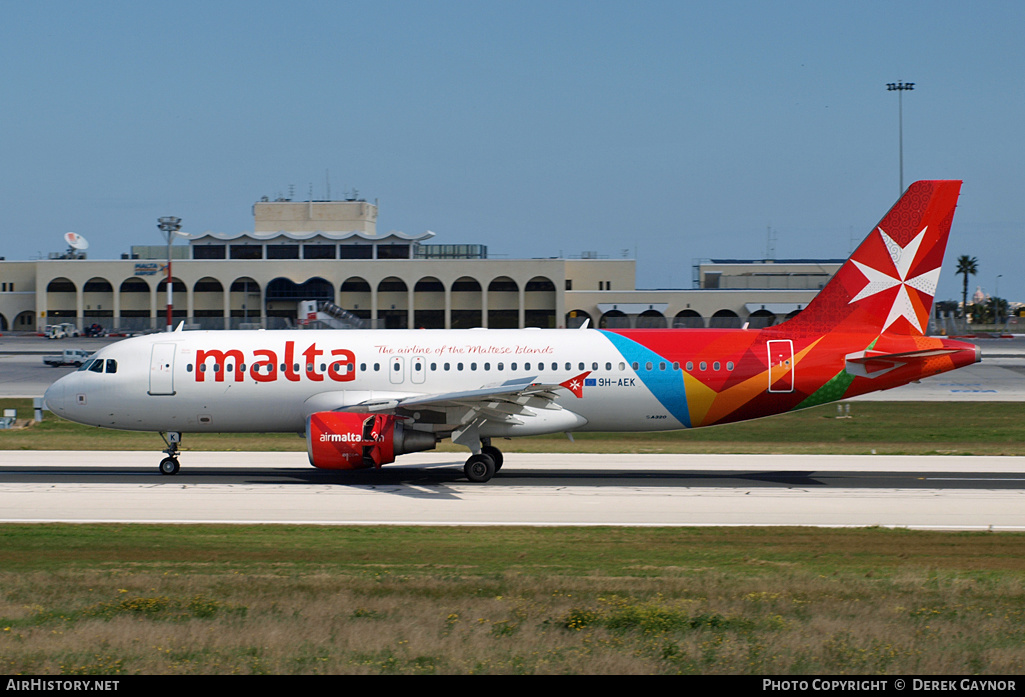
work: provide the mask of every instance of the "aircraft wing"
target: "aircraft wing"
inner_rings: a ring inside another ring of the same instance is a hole
[[[554,403],[564,389],[581,399],[584,380],[589,371],[561,383],[538,382],[536,376],[518,379],[470,390],[369,399],[342,407],[340,411],[379,413],[384,412],[407,416],[419,412],[437,412],[441,418],[425,419],[421,416],[418,420],[434,424],[444,430],[451,431],[453,442],[471,447],[479,445],[482,430],[486,426],[530,427],[530,423],[546,424],[547,432],[578,427],[586,423],[585,419]],[[550,428],[555,423],[559,428]]]
[[[537,382],[535,376],[510,381],[497,385],[483,387],[478,389],[443,393],[420,394],[394,398],[370,399],[344,407],[343,411],[365,411],[369,412],[390,411],[401,409],[422,409],[456,407],[465,407],[478,408],[488,404],[499,404],[525,406],[530,402],[532,406],[546,407],[558,397],[557,391],[565,386],[558,384]]]

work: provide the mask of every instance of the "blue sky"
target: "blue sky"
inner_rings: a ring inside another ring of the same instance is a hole
[[[19,2],[0,0],[0,257],[23,260],[63,249],[62,233],[73,230],[89,238],[91,258],[117,258],[133,244],[160,244],[157,217],[178,215],[189,232],[252,230],[252,202],[293,192],[297,200],[352,192],[380,204],[378,230],[435,231],[438,243],[484,243],[494,256],[537,257],[594,253],[637,258],[639,288],[689,288],[696,258],[763,258],[771,228],[777,257],[844,258],[899,196],[898,99],[885,85],[900,80],[916,84],[904,97],[904,179],[955,178],[965,180],[938,294],[939,299],[961,297],[952,262],[960,253],[978,257],[980,273],[971,283],[1024,302],[1025,180],[1025,2],[637,2],[378,0],[370,2]]]

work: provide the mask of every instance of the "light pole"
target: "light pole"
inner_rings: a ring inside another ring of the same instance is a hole
[[[172,289],[173,285],[172,276],[172,245],[174,237],[181,228],[181,219],[173,216],[166,216],[158,219],[158,228],[167,236],[167,297],[166,320],[166,331],[170,333],[173,329],[172,322],[173,306]]]
[[[902,95],[903,91],[910,91],[914,89],[914,83],[905,83],[899,81],[896,83],[888,83],[887,86],[888,91],[898,91],[899,115],[899,148],[900,170],[900,188],[899,195],[903,195],[904,190],[903,179],[903,152],[902,119]]]
[[[999,280],[1002,276],[1002,274],[997,274],[995,281],[995,288],[993,300],[994,321],[996,325],[1000,325],[1000,315],[999,292]]]

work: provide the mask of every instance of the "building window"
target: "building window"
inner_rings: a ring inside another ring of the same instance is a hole
[[[192,245],[192,257],[194,260],[225,259],[226,255],[225,245]]]
[[[335,245],[323,245],[309,244],[303,246],[303,259],[335,259],[337,254]]]
[[[373,246],[364,244],[354,244],[352,245],[340,245],[338,251],[338,258],[343,259],[373,259]]]
[[[299,259],[299,249],[298,245],[282,245],[267,245],[267,259]]]
[[[410,259],[410,246],[407,244],[382,244],[377,246],[377,259]]]
[[[230,258],[238,260],[254,260],[263,258],[263,249],[261,245],[230,245]]]

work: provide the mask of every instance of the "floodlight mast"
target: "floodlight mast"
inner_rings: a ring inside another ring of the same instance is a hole
[[[904,188],[903,181],[904,177],[903,166],[903,148],[902,105],[902,95],[903,91],[910,91],[914,89],[915,83],[905,83],[899,81],[896,83],[887,83],[887,87],[888,91],[898,91],[899,113],[899,146],[900,188],[899,195],[902,196],[904,192]]]
[[[173,285],[172,274],[172,245],[175,234],[181,229],[181,219],[173,216],[166,216],[158,219],[158,228],[167,236],[167,297],[166,320],[166,331],[170,333],[173,329],[173,300],[172,289]]]

